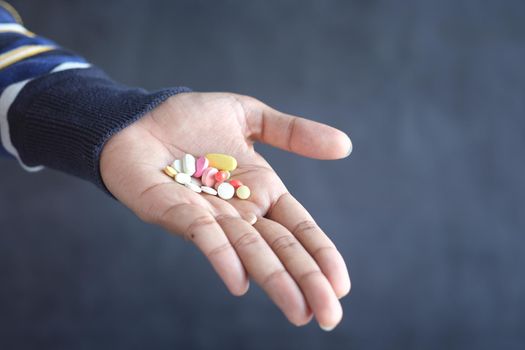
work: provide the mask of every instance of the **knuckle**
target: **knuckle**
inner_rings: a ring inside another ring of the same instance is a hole
[[[261,240],[261,237],[257,234],[253,232],[249,232],[242,234],[240,238],[238,238],[234,244],[235,249],[240,249],[245,248],[252,245],[260,244]]]
[[[225,243],[220,245],[212,249],[208,252],[205,254],[208,259],[210,259],[222,253],[231,249],[233,249],[232,245],[228,242]]]
[[[236,219],[237,218],[230,214],[221,214],[214,217],[217,222],[223,223],[221,222],[227,222],[227,221]]]
[[[324,253],[336,253],[337,255],[341,255],[340,254],[335,247],[336,246],[323,246],[318,248],[313,251],[312,256],[317,259],[319,256],[320,255]]]
[[[293,231],[294,235],[304,235],[311,234],[319,230],[319,228],[317,224],[312,220],[306,220],[302,221],[298,224],[297,224]]]
[[[302,273],[299,277],[298,275],[298,280],[299,284],[305,284],[307,280],[313,278],[324,277],[324,275],[319,269],[315,269]]]
[[[285,278],[288,273],[287,272],[283,267],[272,272],[267,276],[264,279],[261,284],[265,289],[271,287],[270,284],[275,280],[281,278]]]
[[[279,237],[272,242],[271,246],[275,253],[280,253],[284,251],[296,248],[298,244],[298,242],[296,238],[290,235],[284,235]]]

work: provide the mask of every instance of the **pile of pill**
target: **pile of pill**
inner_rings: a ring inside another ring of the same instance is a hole
[[[163,170],[166,175],[173,178],[177,182],[198,193],[204,193],[212,195],[217,195],[221,198],[227,200],[231,199],[235,195],[240,199],[247,199],[250,195],[250,188],[237,179],[230,179],[232,173],[237,167],[237,162],[235,158],[228,155],[215,153],[211,153],[197,158],[190,154],[185,154],[182,159],[177,159],[170,165],[166,166]]]

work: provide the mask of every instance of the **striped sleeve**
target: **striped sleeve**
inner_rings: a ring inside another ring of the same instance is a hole
[[[170,88],[152,92],[119,84],[77,54],[62,48],[53,41],[37,35],[26,29],[22,24],[18,13],[7,3],[0,1],[0,133],[1,139],[0,154],[17,159],[20,165],[28,171],[37,171],[45,167],[54,168],[90,181],[106,190],[99,172],[99,158],[103,146],[112,135],[136,120],[172,95],[190,90],[183,87]]]

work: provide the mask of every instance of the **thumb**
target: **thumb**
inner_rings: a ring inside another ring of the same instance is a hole
[[[286,114],[276,110],[255,99],[250,98],[248,101],[249,106],[245,106],[246,116],[249,128],[253,134],[249,136],[254,140],[304,156],[319,159],[339,159],[348,156],[352,151],[352,143],[349,137],[343,132],[337,129],[327,125],[299,117]]]

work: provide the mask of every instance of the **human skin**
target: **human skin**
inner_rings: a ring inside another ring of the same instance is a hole
[[[270,298],[282,311],[292,324],[306,325],[314,315],[321,328],[331,331],[340,321],[343,315],[339,299],[350,292],[350,281],[345,262],[333,243],[299,202],[290,194],[281,180],[264,158],[254,150],[254,142],[261,142],[301,155],[318,159],[337,159],[346,157],[352,150],[351,141],[345,133],[329,126],[302,118],[284,114],[251,97],[227,93],[192,93],[174,95],[137,121],[111,137],[103,149],[100,164],[103,181],[111,193],[144,221],[155,224],[194,243],[208,259],[231,293],[239,297],[248,291],[250,278],[260,285]],[[186,152],[197,156],[209,153],[222,153],[234,156],[239,164],[233,175],[251,188],[252,194],[248,200],[233,199],[226,201],[214,196],[196,193],[175,182],[162,172],[163,167],[182,157]]]

